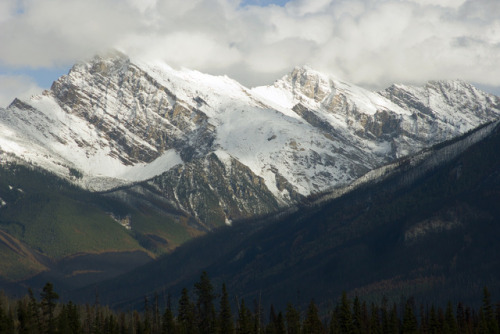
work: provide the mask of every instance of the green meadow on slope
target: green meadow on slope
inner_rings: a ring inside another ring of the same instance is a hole
[[[29,277],[48,268],[56,262],[68,256],[85,253],[94,254],[113,252],[129,252],[140,251],[153,258],[160,254],[171,251],[195,235],[200,233],[187,225],[188,218],[181,215],[168,215],[160,213],[149,207],[134,207],[123,202],[103,195],[84,191],[50,174],[24,166],[3,164],[0,169],[0,247],[2,251],[0,257],[1,268],[0,276],[10,280],[17,280]],[[131,229],[124,227],[124,222],[130,223]]]

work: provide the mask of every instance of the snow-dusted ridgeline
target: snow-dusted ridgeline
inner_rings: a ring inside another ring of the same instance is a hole
[[[162,63],[148,63],[131,59],[120,53],[115,52],[75,65],[69,73],[55,82],[50,90],[26,100],[16,100],[6,109],[0,110],[0,149],[5,160],[10,156],[51,171],[88,189],[102,191],[139,183],[148,180],[149,186],[173,205],[203,220],[227,221],[256,214],[264,214],[294,203],[304,196],[333,189],[344,189],[364,175],[399,158],[460,135],[485,123],[497,120],[500,114],[500,98],[482,92],[461,81],[431,82],[422,88],[393,85],[383,92],[372,92],[305,67],[299,67],[270,86],[248,89],[230,78],[212,76],[189,70],[175,70]]]

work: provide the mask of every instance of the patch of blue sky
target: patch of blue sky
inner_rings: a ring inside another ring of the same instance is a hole
[[[500,86],[495,86],[483,84],[472,82],[472,85],[481,90],[488,93],[493,94],[500,97]]]
[[[31,77],[36,83],[40,87],[46,89],[51,87],[52,83],[56,80],[61,76],[67,74],[69,71],[69,67],[42,68],[18,68],[14,69],[10,68],[0,67],[0,75],[15,76],[22,76]]]

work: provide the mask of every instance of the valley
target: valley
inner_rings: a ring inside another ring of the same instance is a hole
[[[434,296],[437,302],[456,297],[462,289],[477,297],[476,286],[487,285],[497,292],[496,272],[496,219],[498,123],[500,116],[500,98],[480,91],[464,81],[432,81],[420,87],[396,84],[375,93],[305,66],[296,68],[270,86],[248,88],[225,76],[217,77],[190,70],[176,70],[163,63],[148,63],[114,51],[75,64],[68,74],[55,81],[50,89],[28,99],[16,99],[0,113],[0,255],[2,287],[15,294],[51,281],[61,289],[61,294],[82,301],[98,289],[103,302],[116,307],[135,306],[143,296],[166,290],[181,291],[182,285],[191,285],[203,269],[210,273],[217,285],[226,282],[231,290],[250,299],[264,293],[274,300],[304,302],[299,296],[314,298],[321,304],[329,303],[344,290],[371,298],[406,295]]]

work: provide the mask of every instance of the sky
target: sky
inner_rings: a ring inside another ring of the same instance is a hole
[[[216,75],[227,75],[249,87],[270,84],[297,66],[307,65],[317,70],[373,90],[382,89],[393,83],[421,85],[430,80],[461,79],[472,83],[484,90],[500,95],[500,0],[207,0],[0,0],[0,106],[6,106],[16,97],[24,98],[48,88],[54,80],[68,71],[74,63],[115,48],[133,57],[145,60],[163,61],[175,68],[189,68]]]

